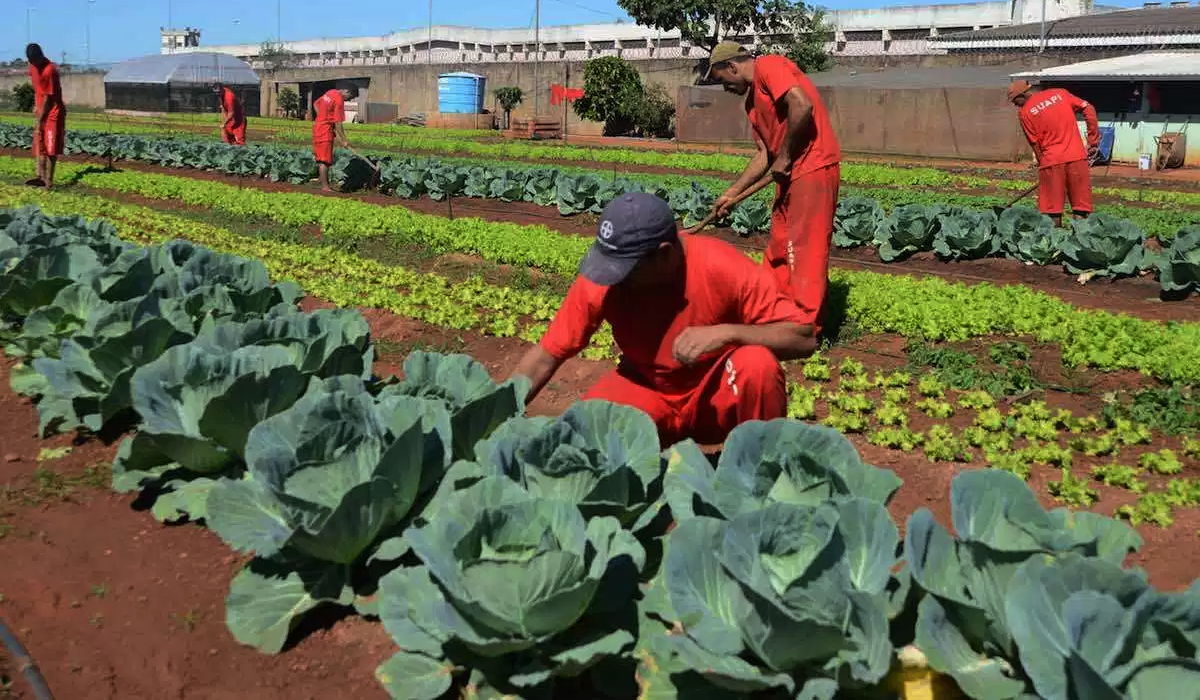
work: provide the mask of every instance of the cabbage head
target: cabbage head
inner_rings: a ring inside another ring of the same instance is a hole
[[[771,228],[772,214],[771,206],[765,201],[757,198],[752,198],[739,205],[733,212],[730,218],[731,228],[740,235],[747,236],[768,232]]]
[[[1131,222],[1103,214],[1095,214],[1084,219],[1076,219],[1062,244],[1063,260],[1066,267],[1072,274],[1085,274],[1108,277],[1134,275],[1141,269],[1144,257],[1145,233]]]
[[[967,209],[959,206],[943,207],[937,217],[938,229],[934,239],[933,249],[942,259],[953,260],[976,259],[994,255],[1000,249],[1000,242],[996,233],[997,217],[993,212]]]
[[[380,543],[399,534],[419,512],[419,506],[434,489],[449,462],[449,417],[439,404],[405,396],[381,408],[359,377],[343,376],[312,381],[307,392],[293,406],[255,425],[247,437],[245,452],[248,475],[238,479],[222,478],[209,492],[206,504],[208,526],[234,550],[257,555],[233,580],[227,602],[226,623],[236,640],[269,653],[279,653],[300,616],[324,603],[349,604],[366,591],[353,588],[350,582],[365,580],[360,571]]]
[[[475,444],[475,460],[455,463],[448,473],[437,498],[486,477],[501,476],[511,479],[535,497],[563,500],[576,505],[586,517],[614,516],[623,526],[637,532],[654,520],[660,508],[664,465],[656,427],[648,415],[637,409],[601,400],[578,401],[559,417],[515,417],[498,427],[491,435]]]
[[[858,196],[852,196],[840,199],[836,212],[833,239],[834,245],[841,248],[851,248],[875,243],[877,231],[885,218],[885,213],[876,199]]]
[[[1200,590],[1164,594],[1149,587],[1141,571],[1128,571],[1109,561],[1070,553],[1057,558],[1035,557],[1025,562],[1014,576],[1005,600],[1005,609],[1020,656],[1021,667],[1036,690],[1037,697],[1052,700],[1088,698],[1147,700],[1154,698],[1195,697],[1200,687]]]
[[[578,676],[600,662],[626,652],[634,645],[634,631],[617,612],[629,605],[636,590],[636,576],[645,564],[645,551],[614,517],[586,518],[573,503],[559,499],[534,497],[508,478],[489,477],[453,494],[425,525],[408,530],[404,536],[424,566],[395,569],[382,579],[380,612],[384,625],[401,650],[377,669],[376,676],[393,697],[428,700],[440,697],[450,689],[457,669],[474,668],[470,681],[477,690],[488,689],[519,696],[547,687],[553,679]]]
[[[915,204],[896,206],[890,215],[883,219],[878,230],[877,239],[880,244],[878,251],[881,259],[885,262],[891,262],[931,248],[937,221],[936,216],[939,208]]]
[[[919,604],[915,644],[927,657],[931,669],[951,675],[965,694],[976,700],[1006,700],[1029,697],[1028,681],[1019,674],[1018,644],[1004,600],[1020,577],[1018,570],[1028,561],[1073,554],[1104,560],[1116,565],[1143,544],[1140,536],[1125,524],[1091,512],[1073,512],[1067,509],[1044,510],[1029,487],[1018,477],[1006,471],[988,469],[961,472],[951,483],[951,510],[957,539],[937,523],[929,509],[919,509],[909,518],[905,542],[905,559],[915,587],[926,594]]]
[[[697,673],[715,688],[745,694],[770,690],[787,697],[832,700],[838,692],[875,687],[887,675],[894,655],[889,636],[889,584],[899,545],[898,532],[883,503],[859,497],[810,505],[772,503],[725,520],[706,517],[684,518],[667,537],[664,571],[653,583],[644,609],[676,631],[646,632],[640,652],[639,682],[666,695],[684,690],[674,684],[682,677]],[[680,696],[713,697],[713,688]]]
[[[1200,291],[1200,226],[1189,226],[1180,230],[1167,248],[1155,261],[1159,275],[1159,279],[1163,289],[1169,292]]]
[[[1062,247],[1067,235],[1065,230],[1055,227],[1052,219],[1039,211],[1026,207],[1011,207],[1000,214],[997,223],[997,233],[1003,248],[1009,256],[1020,261],[1040,265],[1048,265],[1058,260],[1062,254]]]
[[[668,470],[664,486],[672,514],[679,520],[695,516],[708,516],[728,519],[776,502],[812,506],[828,501],[861,498],[886,505],[901,485],[901,480],[891,471],[877,468],[864,462],[852,443],[842,434],[831,428],[784,419],[768,421],[750,421],[737,426],[729,435],[715,469],[695,443],[689,440],[675,445],[666,452]]]

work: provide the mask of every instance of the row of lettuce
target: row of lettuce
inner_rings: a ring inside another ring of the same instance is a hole
[[[452,280],[434,273],[423,273],[398,267],[388,250],[421,245],[434,253],[467,253],[491,262],[538,269],[568,279],[573,276],[589,241],[539,227],[420,215],[404,209],[300,193],[272,193],[186,178],[140,173],[83,172],[87,169],[70,163],[65,168],[89,186],[193,205],[237,217],[255,217],[291,227],[316,226],[322,235],[320,241],[242,234],[154,209],[92,195],[77,195],[0,185],[0,207],[37,203],[56,213],[112,218],[132,240],[159,242],[174,237],[264,260],[276,277],[300,280],[309,291],[341,305],[374,307],[444,327],[536,340],[562,301],[558,295],[496,286],[477,278]],[[1103,370],[1132,369],[1167,382],[1194,382],[1200,379],[1200,324],[1147,321],[1122,314],[1078,309],[1055,297],[1020,285],[962,284],[937,279],[836,269],[831,270],[830,325],[835,327],[845,320],[866,333],[891,333],[934,341],[962,341],[993,335],[1021,336],[1061,346],[1065,366],[1091,366]],[[591,357],[612,357],[611,335],[601,330]],[[23,165],[18,159],[0,159],[0,174]]]
[[[403,380],[374,377],[368,327],[355,311],[299,312],[297,286],[269,281],[263,265],[178,241],[142,248],[118,239],[110,225],[26,210],[0,212],[0,303],[11,352],[23,358],[13,387],[38,399],[44,429],[105,431],[132,421],[138,432],[122,442],[114,469],[114,487],[142,493],[159,519],[199,519],[235,550],[255,555],[231,583],[225,621],[236,639],[270,654],[282,651],[303,618],[322,606],[343,606],[381,620],[401,651],[378,667],[379,682],[396,698],[440,698],[462,690],[530,698],[583,697],[868,697],[894,683],[900,666],[914,662],[951,676],[971,698],[1185,697],[1200,681],[1200,584],[1176,594],[1157,591],[1122,561],[1143,542],[1127,525],[1089,512],[1045,511],[1019,477],[995,469],[964,472],[951,484],[953,535],[924,508],[910,516],[903,539],[886,508],[902,482],[893,472],[870,466],[836,430],[785,420],[747,423],[732,433],[716,466],[690,441],[663,447],[648,415],[598,400],[577,403],[559,418],[523,416],[524,382],[496,384],[471,358],[417,352],[405,360]]]
[[[628,191],[651,191],[669,201],[678,217],[690,225],[708,214],[715,196],[729,184],[715,179],[614,172],[610,174],[576,168],[549,168],[505,162],[479,162],[398,156],[394,154],[374,154],[382,173],[378,183],[382,192],[404,198],[428,196],[436,200],[465,197],[531,202],[558,209],[563,216],[598,211],[615,196]],[[67,136],[67,153],[145,161],[167,167],[207,169],[243,177],[266,177],[278,182],[303,183],[313,179],[317,167],[309,150],[276,146],[232,147],[218,141],[123,135],[73,130]],[[846,194],[869,195],[890,208],[903,204],[946,205],[975,209],[1003,204],[1002,198],[926,191],[926,189],[846,189]],[[1168,241],[1180,227],[1200,222],[1200,213],[1183,209],[1111,207],[1110,211],[1132,221],[1152,236]],[[764,192],[742,204],[725,223],[743,235],[765,232],[770,226],[770,192]],[[338,152],[331,177],[344,190],[360,190],[372,181],[373,169],[347,151]],[[30,148],[31,136],[28,127],[0,124],[0,147]],[[893,184],[897,174],[850,177],[860,169],[881,167],[847,165],[843,170],[843,183]]]

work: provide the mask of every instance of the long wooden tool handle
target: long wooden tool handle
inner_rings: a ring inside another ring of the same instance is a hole
[[[377,172],[380,170],[373,162],[363,156],[356,150],[348,145],[347,147],[354,155],[368,164],[371,168]]]
[[[773,181],[773,176],[769,173],[738,195],[731,204],[731,208],[735,206],[751,196],[755,194]],[[693,234],[697,233],[709,225],[714,219],[717,213],[713,211],[695,226],[685,229],[683,233]]]
[[[1034,184],[1033,186],[1026,190],[1021,194],[1006,205],[1005,209],[1010,208],[1022,200],[1029,195],[1038,188],[1039,184]]]

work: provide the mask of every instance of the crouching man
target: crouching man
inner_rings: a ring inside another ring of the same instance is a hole
[[[818,346],[811,327],[795,303],[780,293],[770,273],[725,242],[710,238],[680,236],[671,208],[662,200],[650,194],[626,194],[612,201],[602,213],[596,240],[580,266],[580,273],[540,343],[528,351],[513,373],[531,380],[530,402],[564,362],[584,349],[602,322],[608,321],[622,354],[618,367],[585,393],[584,399],[601,399],[641,409],[654,419],[664,446],[689,437],[703,444],[720,444],[735,426],[749,420],[769,420],[786,416],[787,393],[780,361],[810,356]]]

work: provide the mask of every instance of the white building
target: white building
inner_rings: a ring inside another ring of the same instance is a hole
[[[431,61],[438,64],[528,61],[579,61],[613,54],[631,60],[706,57],[707,51],[682,41],[677,31],[665,32],[635,24],[620,22],[543,27],[535,38],[533,29],[490,29],[437,25],[430,28],[409,29],[377,37],[323,38],[283,42],[304,67],[404,64],[421,64]],[[904,55],[945,53],[945,49],[930,46],[930,39],[949,33],[1008,26],[1041,20],[1043,11],[1048,21],[1096,12],[1091,0],[986,0],[982,2],[829,12],[827,20],[835,32],[828,49],[835,55]],[[261,48],[256,44],[199,47],[199,29],[181,38],[179,30],[163,30],[163,52],[204,50],[230,53],[254,64]],[[758,36],[738,37],[747,44],[758,44]]]

